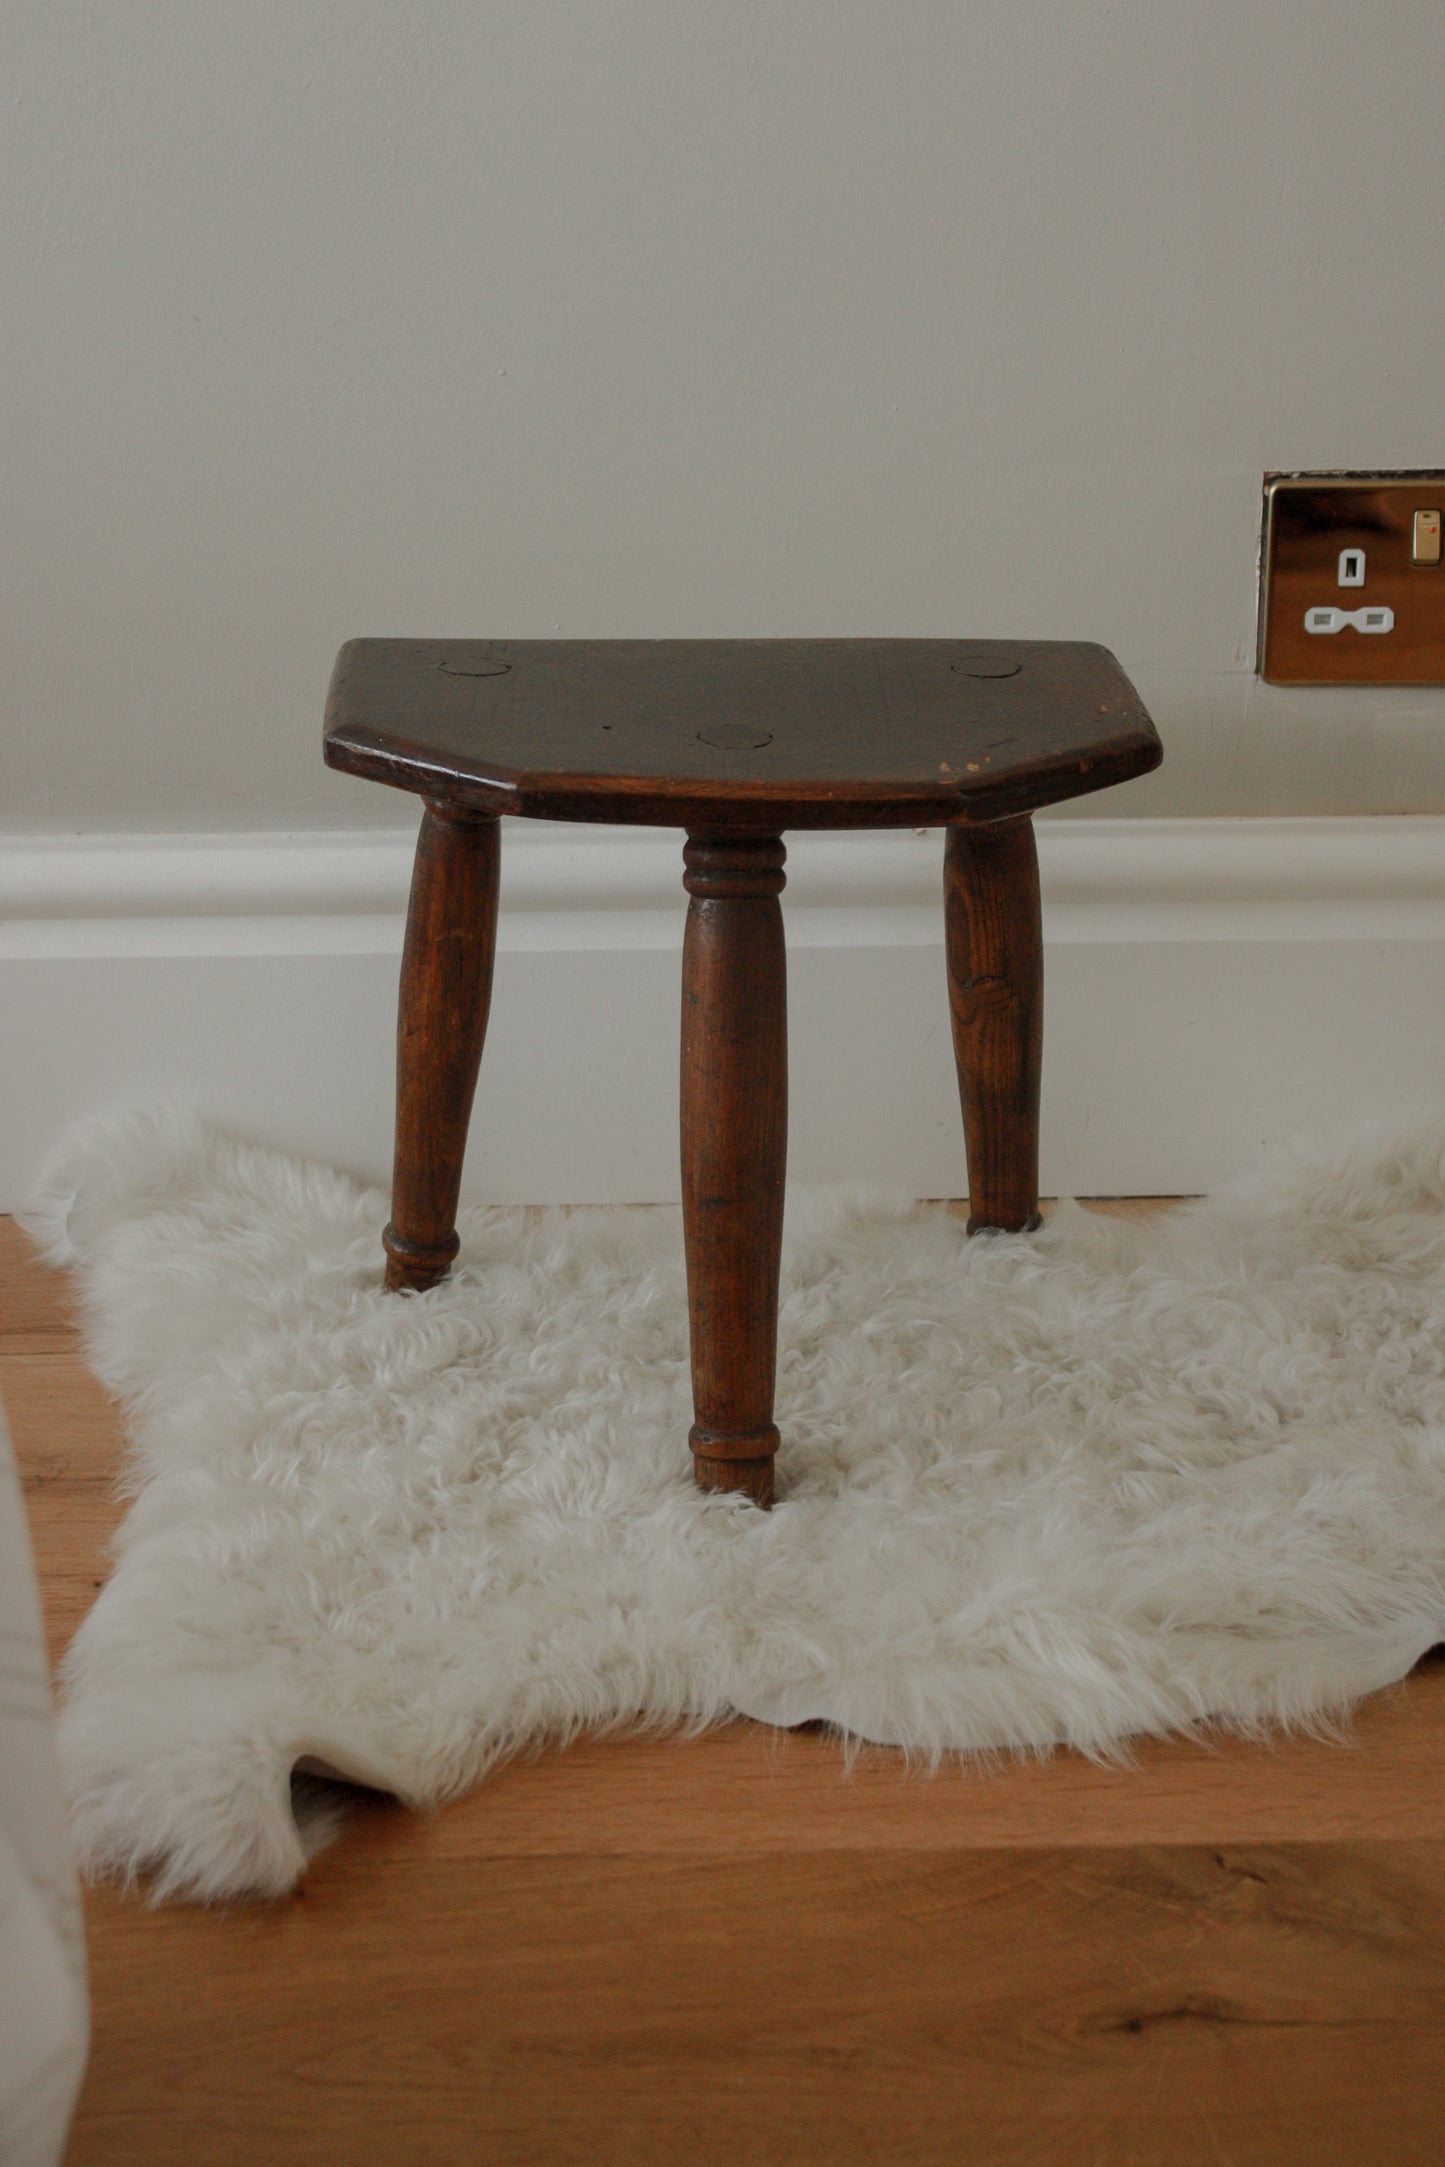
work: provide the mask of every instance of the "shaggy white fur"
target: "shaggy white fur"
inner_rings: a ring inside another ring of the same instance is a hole
[[[424,1805],[457,1795],[522,1743],[633,1721],[701,1723],[739,1711],[784,1725],[811,1718],[918,1750],[1115,1746],[1129,1735],[1198,1721],[1305,1723],[1404,1673],[1445,1630],[1445,1125],[1435,1120],[1284,1152],[1215,1201],[1133,1224],[1064,1206],[1039,1236],[967,1241],[956,1218],[873,1196],[791,1198],[779,1356],[780,1500],[772,1515],[693,1489],[681,1231],[673,1211],[469,1212],[456,1276],[422,1297],[385,1297],[378,1274],[384,1197],[168,1113],[91,1124],[68,1140],[28,1221],[52,1257],[78,1266],[95,1368],[130,1410],[134,1498],[115,1572],[73,1645],[61,1735],[79,1851],[91,1873],[156,1872],[158,1892],[215,1898],[288,1889],[323,1831],[297,1826],[289,1778],[318,1764]]]

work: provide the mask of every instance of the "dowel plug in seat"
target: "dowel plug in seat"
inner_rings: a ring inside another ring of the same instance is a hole
[[[790,828],[944,827],[944,934],[949,1004],[965,1134],[971,1233],[1036,1227],[1043,951],[1032,811],[1144,774],[1162,759],[1158,738],[1130,682],[1108,650],[1087,643],[932,640],[525,641],[361,639],[341,649],[328,698],[324,755],[331,766],[417,793],[424,802],[401,974],[392,1220],[384,1234],[388,1286],[421,1292],[451,1267],[464,1147],[487,1021],[496,933],[500,816],[672,826],[686,831],[681,1112],[682,1186],[695,1416],[690,1442],[699,1483],[771,1503],[778,1432],[772,1420],[787,1107],[783,833]]]

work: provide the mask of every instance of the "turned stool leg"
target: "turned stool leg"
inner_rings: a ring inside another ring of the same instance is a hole
[[[499,870],[499,822],[494,818],[463,817],[428,803],[418,839],[401,970],[397,1049],[397,1097],[392,1216],[383,1238],[387,1255],[386,1286],[392,1290],[427,1288],[446,1275],[459,1246],[455,1221],[467,1132],[487,1022],[494,962]]]
[[[682,1186],[695,1421],[690,1434],[696,1479],[704,1489],[743,1491],[764,1507],[772,1503],[774,1458],[780,1435],[772,1422],[787,1123],[785,948],[780,904],[785,852],[779,836],[691,836],[685,848],[685,885],[690,895],[684,946],[681,1087]]]
[[[964,1122],[970,1206],[968,1230],[1028,1231],[1038,1226],[1038,1152],[1042,1022],[1042,947],[1037,857],[1031,819],[1025,817],[976,827],[953,826],[948,829],[945,863],[945,932],[951,1023]]]

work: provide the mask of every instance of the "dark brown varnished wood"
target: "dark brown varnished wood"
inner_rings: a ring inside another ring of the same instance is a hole
[[[369,639],[342,648],[327,701],[326,754],[329,764],[469,810],[571,820],[667,824],[699,832],[935,824],[1002,818],[1099,789],[1154,768],[1162,755],[1154,729],[1126,675],[1106,648],[1083,642],[866,639],[513,641]]]
[[[950,1013],[964,1124],[970,1201],[969,1232],[1030,1230],[1038,1225],[1038,1156],[1042,1023],[1042,943],[1037,857],[1032,822],[1027,817],[990,826],[949,829],[945,857],[945,931]]]
[[[787,1123],[785,950],[780,903],[785,852],[779,836],[691,836],[685,848],[685,885],[690,896],[684,942],[681,1081],[682,1188],[695,1420],[690,1435],[697,1481],[705,1489],[744,1492],[764,1507],[771,1504],[779,1432],[772,1422]]]
[[[692,1443],[699,1482],[771,1501],[777,1434],[772,1415],[786,1117],[785,974],[781,915],[782,829],[947,825],[946,921],[953,1031],[964,1110],[973,1230],[1036,1225],[1041,976],[1037,874],[1029,812],[1150,771],[1162,758],[1157,736],[1126,676],[1105,648],[1077,642],[858,639],[526,641],[369,639],[342,648],[328,694],[325,751],[329,765],[420,793],[427,798],[402,975],[396,1168],[387,1284],[420,1289],[444,1275],[456,1250],[454,1223],[466,1131],[486,1020],[495,944],[498,815],[679,826],[689,830],[682,1070],[683,1176],[695,1408]]]
[[[445,1276],[458,1249],[455,1221],[467,1132],[486,1029],[494,961],[499,877],[499,824],[492,818],[459,817],[445,806],[427,805],[418,839],[401,972],[398,1023],[397,1096],[392,1218],[384,1234],[387,1288],[421,1290]]]

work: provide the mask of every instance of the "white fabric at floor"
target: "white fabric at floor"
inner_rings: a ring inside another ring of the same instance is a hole
[[[157,1113],[91,1126],[67,1141],[31,1223],[79,1271],[94,1365],[129,1407],[137,1495],[114,1575],[74,1645],[61,1738],[83,1862],[94,1872],[159,1871],[161,1890],[212,1896],[288,1888],[316,1832],[297,1828],[288,1779],[308,1759],[424,1804],[460,1793],[518,1745],[611,1723],[815,1719],[924,1753],[1063,1745],[1110,1751],[1130,1735],[1216,1719],[1242,1726],[1313,1721],[1402,1673],[1445,1632],[1445,1123],[1433,1118],[1281,1151],[1216,1200],[1132,1224],[1063,1207],[1040,1235],[968,1241],[956,1218],[887,1198],[795,1197],[789,1201],[779,1353],[779,1503],[772,1514],[694,1490],[686,1445],[690,1408],[680,1224],[674,1211],[469,1212],[455,1277],[421,1297],[386,1297],[379,1282],[384,1198],[344,1180]]]

